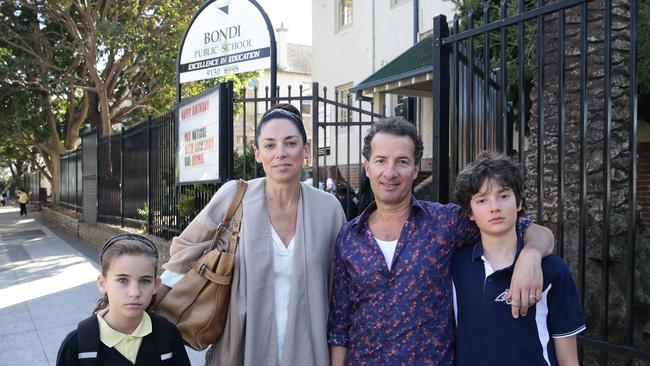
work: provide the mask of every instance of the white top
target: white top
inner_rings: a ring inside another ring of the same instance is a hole
[[[284,243],[272,226],[271,229],[272,237],[274,245],[274,255],[273,259],[274,267],[274,283],[275,311],[278,346],[278,356],[281,363],[286,330],[286,326],[288,317],[288,311],[291,288],[291,282],[293,266],[293,258],[295,237],[291,239],[289,245],[285,247]]]
[[[396,247],[398,240],[388,241],[382,241],[375,237],[375,239],[383,254],[389,271],[391,270],[392,263]]]

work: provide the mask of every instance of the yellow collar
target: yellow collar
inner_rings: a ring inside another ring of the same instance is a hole
[[[142,338],[151,333],[152,331],[152,324],[150,316],[145,311],[141,321],[134,331],[130,334],[125,334],[114,329],[102,318],[108,312],[109,308],[106,308],[97,313],[99,324],[100,338],[101,342],[105,344],[109,348],[113,347],[129,336]]]

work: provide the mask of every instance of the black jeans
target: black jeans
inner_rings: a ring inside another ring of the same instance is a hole
[[[26,203],[20,203],[20,213],[21,217],[23,215],[27,215],[27,208]]]

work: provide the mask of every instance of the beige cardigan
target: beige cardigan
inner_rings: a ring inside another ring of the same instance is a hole
[[[331,273],[334,244],[339,230],[345,222],[344,212],[334,196],[301,183],[301,194],[298,209],[292,282],[286,333],[282,360],[278,360],[278,351],[274,307],[273,245],[264,191],[265,178],[251,180],[243,200],[243,217],[239,248],[237,252],[230,307],[223,335],[208,353],[206,365],[244,365],[248,366],[271,365],[291,366],[298,365],[328,366],[329,362],[326,334],[329,298],[328,285]],[[162,267],[172,272],[185,273],[188,264],[197,258],[209,245],[217,225],[230,204],[237,186],[233,181],[225,184],[181,234],[173,239],[170,251],[171,260]]]

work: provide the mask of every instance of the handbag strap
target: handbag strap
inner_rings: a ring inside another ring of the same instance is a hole
[[[237,217],[233,224],[233,228],[229,248],[229,252],[233,254],[236,249],[236,243],[241,224],[241,219],[242,213],[240,207],[243,198],[247,188],[247,182],[243,180],[238,180],[237,182],[238,186],[233,199],[224,217],[217,228],[211,245],[208,251],[214,250],[217,246],[219,238],[230,224],[236,213]],[[235,244],[233,248],[233,237],[235,240]]]

